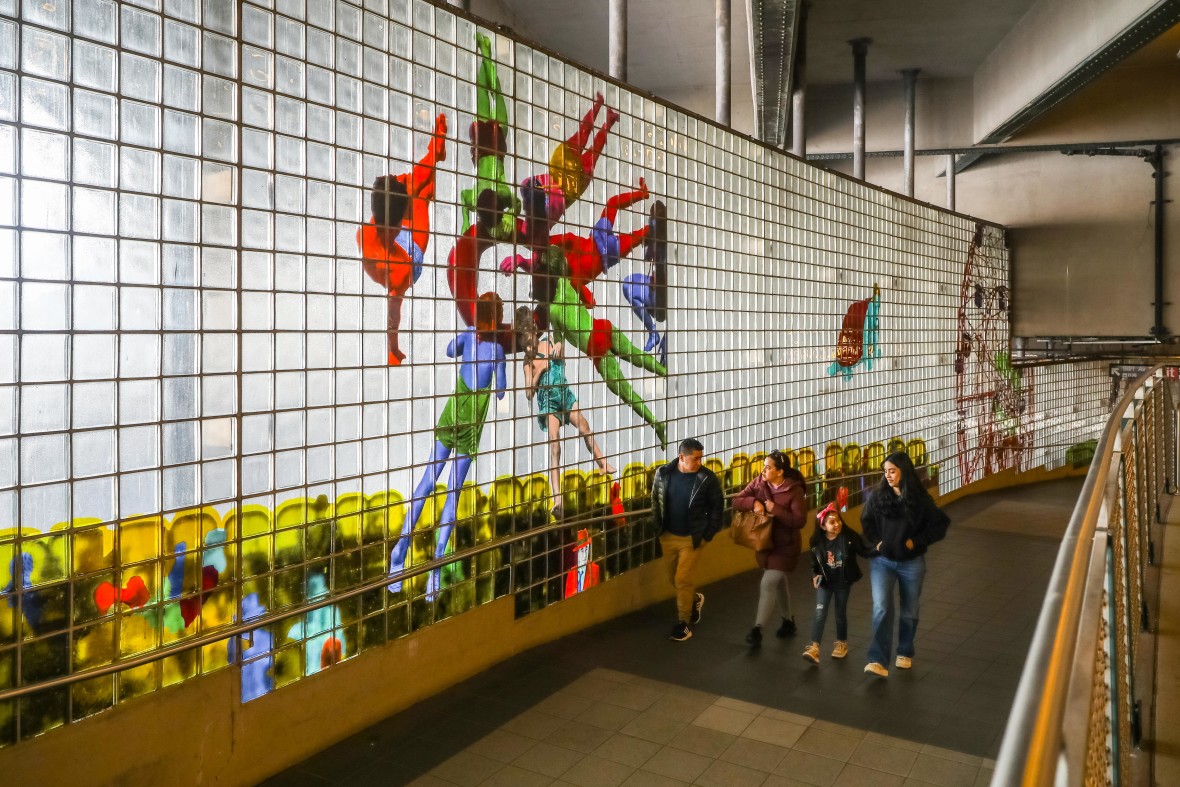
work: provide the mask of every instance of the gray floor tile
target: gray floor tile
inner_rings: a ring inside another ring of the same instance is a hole
[[[875,770],[852,764],[847,764],[836,779],[833,787],[901,787],[904,781],[904,777]]]
[[[945,787],[973,787],[981,767],[934,756],[926,753],[919,753],[914,765],[909,774],[909,777]]]
[[[690,783],[698,777],[715,761],[713,758],[670,747],[666,747],[655,753],[642,767],[642,770],[653,772],[667,777]]]
[[[539,742],[531,749],[525,752],[512,763],[516,766],[555,778],[560,777],[577,762],[585,757],[582,753],[559,747],[543,742]]]
[[[790,751],[788,748],[743,737],[739,737],[721,756],[722,760],[769,773],[775,770]]]
[[[847,761],[860,742],[857,738],[813,728],[808,728],[794,745],[795,749],[843,761]]]
[[[544,739],[548,743],[587,754],[593,751],[610,737],[613,733],[609,730],[576,721],[569,721],[560,726]]]
[[[619,787],[636,769],[624,764],[594,756],[588,756],[576,764],[561,776],[563,780],[582,787]]]
[[[776,774],[792,778],[802,782],[820,787],[830,787],[846,764],[841,761],[797,750],[791,750],[775,770]]]
[[[808,728],[803,725],[788,721],[783,721],[763,715],[755,718],[740,735],[745,738],[785,747],[792,747]]]
[[[731,734],[693,725],[689,725],[677,734],[668,744],[673,747],[703,755],[715,759],[736,740],[737,736]]]
[[[618,731],[639,715],[637,711],[606,702],[597,702],[586,708],[576,719],[580,722],[611,731]]]
[[[468,751],[463,751],[435,767],[429,774],[446,780],[463,787],[474,787],[503,768],[506,763]]]
[[[481,787],[546,787],[552,783],[552,779],[548,776],[521,768],[514,765],[508,765],[503,768],[481,783]]]
[[[621,729],[622,733],[661,744],[665,744],[670,741],[687,726],[683,722],[649,713],[642,713]]]
[[[468,747],[468,751],[506,763],[511,762],[536,744],[536,740],[502,729],[498,729]]]
[[[760,771],[731,763],[716,761],[698,777],[694,784],[704,787],[758,787],[767,780],[768,774]]]

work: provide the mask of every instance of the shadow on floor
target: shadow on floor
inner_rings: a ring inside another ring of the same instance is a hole
[[[829,621],[819,667],[799,657],[807,641],[814,597],[805,563],[791,577],[792,606],[800,634],[780,641],[769,631],[760,649],[751,649],[743,643],[755,612],[759,574],[754,570],[702,588],[707,600],[692,640],[679,644],[665,638],[676,618],[671,600],[656,604],[519,655],[315,755],[266,783],[275,785],[394,784],[412,781],[595,668],[606,668],[864,730],[987,758],[995,757],[1062,534],[1081,489],[1081,478],[980,494],[952,503],[946,509],[953,522],[946,539],[930,549],[913,670],[893,670],[886,681],[863,674],[870,621],[871,597],[867,578],[854,586],[849,603],[849,657],[841,662],[829,659],[835,621]]]

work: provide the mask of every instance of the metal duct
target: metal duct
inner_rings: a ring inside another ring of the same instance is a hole
[[[790,97],[796,40],[803,0],[746,0],[750,47],[751,79],[755,116],[755,135],[764,142],[780,147],[784,144],[790,107]]]

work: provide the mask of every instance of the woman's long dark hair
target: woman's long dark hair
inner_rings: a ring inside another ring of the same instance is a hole
[[[921,482],[910,458],[906,452],[898,451],[888,455],[882,462],[892,464],[901,471],[901,482],[899,486],[901,493],[901,497],[908,505],[917,505],[930,497],[928,492]],[[889,492],[892,498],[892,490],[886,478],[882,478],[877,488],[877,492]]]
[[[801,474],[792,468],[790,461],[786,454],[778,450],[773,450],[767,456],[772,462],[778,470],[784,473],[784,478],[793,478],[800,482],[806,481]]]

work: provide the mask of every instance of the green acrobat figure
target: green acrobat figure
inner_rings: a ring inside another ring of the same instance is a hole
[[[477,170],[476,182],[473,188],[461,191],[463,233],[472,226],[472,213],[478,208],[493,209],[500,217],[488,233],[495,241],[510,241],[515,237],[516,219],[522,205],[507,181],[504,164],[509,128],[507,106],[502,93],[489,37],[477,32],[476,41],[481,58],[476,78],[477,119],[470,125],[471,155]]]
[[[564,253],[559,247],[549,246],[543,254],[543,269],[553,280],[553,299],[549,306],[549,319],[555,338],[569,342],[590,358],[608,388],[654,429],[662,448],[667,446],[665,425],[654,416],[644,401],[624,377],[619,363],[620,359],[666,378],[667,370],[654,356],[640,349],[608,320],[593,317],[583,303],[579,294],[567,277],[568,271]]]

